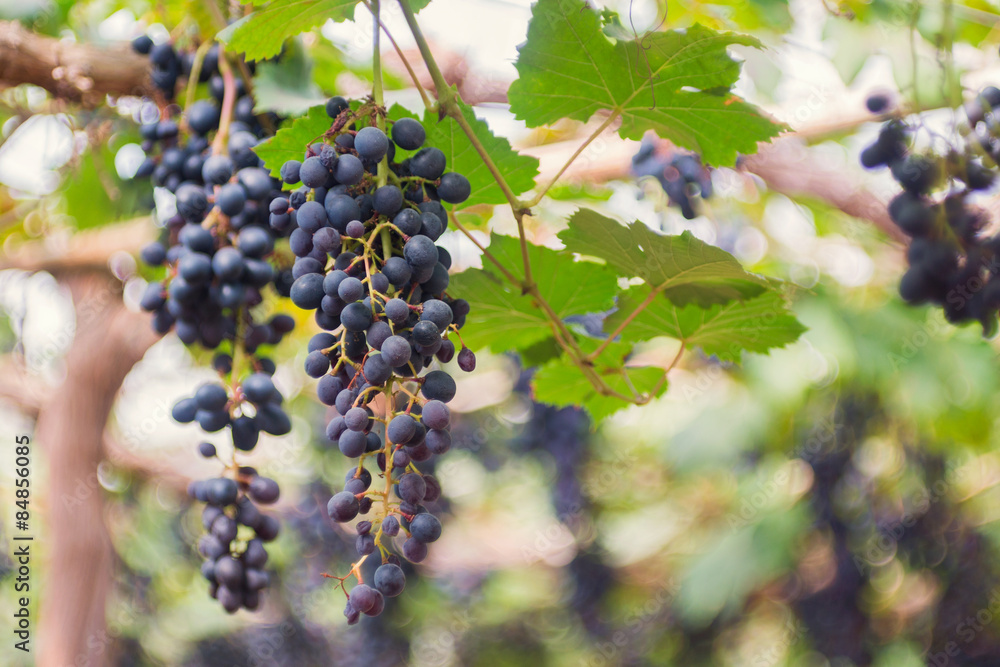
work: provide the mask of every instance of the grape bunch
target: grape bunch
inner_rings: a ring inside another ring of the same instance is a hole
[[[637,177],[650,176],[656,179],[668,196],[670,204],[679,208],[686,219],[694,219],[698,214],[695,208],[695,198],[707,199],[711,197],[713,192],[710,171],[702,164],[698,154],[678,152],[674,150],[667,152],[659,151],[653,141],[644,139],[637,154],[633,156],[631,171]]]
[[[207,503],[202,513],[202,524],[207,532],[198,541],[198,550],[204,558],[200,571],[209,584],[210,595],[220,603],[227,612],[233,613],[242,607],[248,610],[257,610],[260,600],[260,592],[268,586],[270,577],[264,569],[268,556],[264,543],[277,538],[280,523],[274,518],[261,512],[256,504],[270,504],[278,499],[280,488],[274,480],[258,475],[252,467],[240,467],[237,472],[237,479],[221,477],[191,483],[187,492],[192,498]],[[209,443],[202,443],[200,450],[205,456],[216,456],[215,447]]]
[[[450,255],[434,243],[448,227],[448,216],[441,202],[460,203],[468,198],[471,186],[463,175],[446,171],[446,155],[435,147],[424,147],[425,130],[415,119],[401,119],[392,123],[391,138],[378,126],[385,122],[384,111],[369,100],[352,109],[345,99],[335,96],[326,105],[331,124],[322,141],[308,146],[301,161],[291,160],[281,166],[282,181],[296,189],[271,205],[271,227],[289,234],[289,245],[296,257],[290,297],[299,308],[312,311],[321,330],[310,342],[304,369],[318,381],[318,398],[339,413],[327,424],[326,435],[352,463],[343,490],[333,495],[327,507],[330,517],[341,524],[370,514],[376,499],[381,505],[372,517],[356,524],[358,561],[351,569],[360,582],[349,592],[345,615],[352,624],[362,615],[379,615],[385,599],[402,593],[406,578],[390,548],[393,538],[400,537],[402,556],[414,564],[425,559],[428,544],[440,538],[441,524],[423,505],[440,497],[440,487],[435,477],[421,473],[416,464],[451,447],[449,402],[456,395],[456,382],[446,371],[428,367],[456,359],[460,369],[472,371],[476,356],[464,344],[457,354],[454,341],[470,310],[467,301],[448,297]],[[360,564],[374,553],[382,560],[369,585],[361,582]],[[376,486],[373,472],[384,481]]]
[[[861,152],[860,163],[870,169],[888,167],[893,178],[903,189],[888,204],[888,216],[911,240],[907,253],[909,268],[900,280],[899,293],[910,304],[932,303],[941,307],[947,319],[953,323],[979,321],[985,334],[995,333],[1000,302],[1000,264],[1000,236],[987,231],[990,220],[985,211],[976,205],[976,196],[992,187],[996,179],[996,167],[1000,154],[1000,144],[994,136],[1000,116],[991,111],[1000,107],[1000,89],[989,86],[965,107],[969,122],[963,147],[950,147],[944,154],[914,150],[914,136],[919,128],[893,116],[884,122],[875,141]]]
[[[141,258],[151,266],[166,266],[166,279],[150,283],[140,305],[154,314],[153,326],[161,334],[174,328],[183,342],[214,349],[227,339],[238,338],[248,353],[253,353],[260,344],[276,344],[291,330],[292,320],[284,316],[260,323],[254,322],[249,311],[264,300],[263,290],[273,284],[279,294],[287,296],[292,274],[274,252],[275,242],[283,236],[269,225],[270,206],[280,193],[280,183],[271,178],[252,149],[258,143],[261,128],[252,114],[252,99],[246,95],[236,98],[237,111],[244,99],[249,117],[220,128],[220,109],[214,101],[197,100],[185,113],[181,124],[170,118],[141,126],[147,152],[160,145],[160,154],[146,158],[136,177],[151,176],[153,184],[173,192],[177,212],[165,222],[166,242],[155,242],[142,249]]]
[[[269,576],[261,570],[268,556],[262,545],[278,537],[280,525],[275,518],[261,513],[254,503],[269,504],[278,500],[279,488],[275,481],[261,476],[252,468],[237,466],[234,451],[253,451],[262,432],[278,436],[287,434],[291,428],[290,418],[282,409],[283,398],[268,374],[259,372],[250,375],[230,392],[222,383],[207,383],[198,388],[194,396],[180,400],[173,406],[172,417],[179,423],[197,422],[204,431],[211,433],[229,429],[234,449],[232,462],[226,468],[233,476],[192,482],[187,491],[191,498],[207,504],[202,513],[203,526],[209,533],[201,537],[198,547],[204,559],[202,574],[210,582],[210,593],[231,613],[242,607],[252,610],[257,608],[259,591],[267,586]],[[206,458],[218,457],[217,447],[208,441],[199,444],[199,453]],[[247,528],[252,536],[237,537],[241,525]]]
[[[281,182],[271,178],[252,149],[266,132],[252,111],[253,101],[239,80],[219,73],[219,50],[212,46],[200,64],[200,80],[208,82],[210,98],[194,101],[180,116],[176,106],[161,104],[159,120],[139,127],[147,157],[135,175],[172,194],[176,212],[165,221],[162,239],[141,249],[141,260],[165,274],[162,280],[149,283],[140,306],[153,314],[153,328],[161,334],[174,330],[183,343],[217,351],[212,363],[221,381],[200,386],[193,396],[176,402],[171,415],[179,424],[196,423],[207,433],[227,432],[232,454],[221,477],[191,483],[188,491],[191,498],[207,504],[201,516],[206,533],[198,543],[211,593],[228,612],[259,607],[260,591],[268,585],[265,543],[277,538],[280,526],[276,518],[263,514],[256,505],[275,503],[279,492],[277,483],[236,462],[236,453],[253,451],[262,433],[280,436],[291,432],[291,420],[282,407],[283,398],[271,379],[276,365],[263,352],[266,346],[277,345],[295,326],[289,315],[260,312],[270,290],[287,297],[291,281],[290,265],[274,247],[285,236],[270,226],[270,205],[281,193]],[[177,54],[170,45],[149,45],[154,81],[169,101],[177,80],[156,77],[162,72],[191,73],[191,57]],[[216,444],[202,441],[198,451],[207,458],[220,458]],[[135,46],[140,52],[147,46],[140,37]]]

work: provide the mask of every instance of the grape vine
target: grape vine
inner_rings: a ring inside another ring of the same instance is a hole
[[[285,6],[277,2],[218,33],[220,44],[205,42],[184,48],[139,37],[132,47],[150,58],[160,117],[140,127],[147,158],[136,173],[171,195],[176,211],[165,216],[162,240],[142,249],[144,261],[165,275],[149,285],[142,301],[159,333],[174,331],[184,343],[217,351],[212,365],[220,376],[174,406],[174,420],[231,435],[231,451],[207,440],[198,447],[201,455],[224,462],[223,475],[191,484],[189,494],[205,504],[199,548],[211,593],[227,611],[257,608],[267,583],[265,543],[278,537],[279,521],[258,509],[279,499],[278,484],[241,460],[264,433],[280,437],[292,429],[267,351],[293,331],[294,318],[265,312],[281,296],[311,314],[318,331],[309,340],[304,364],[320,402],[331,408],[324,434],[351,463],[342,487],[328,499],[326,510],[333,523],[353,523],[357,557],[344,574],[326,574],[344,591],[347,623],[378,614],[406,587],[405,561],[419,564],[442,533],[441,521],[425,508],[441,496],[441,486],[422,464],[452,448],[450,402],[459,390],[450,370],[474,371],[477,348],[523,352],[551,341],[552,350],[535,358],[534,397],[558,405],[582,405],[596,421],[628,405],[645,405],[666,390],[667,374],[693,346],[736,360],[744,349],[760,352],[792,341],[801,330],[770,283],[745,271],[733,257],[690,236],[666,237],[635,223],[626,227],[586,209],[575,214],[561,237],[565,250],[538,247],[529,240],[530,218],[553,184],[599,135],[622,118],[621,136],[633,136],[642,122],[693,150],[661,166],[646,148],[635,160],[636,171],[657,175],[686,217],[695,217],[692,186],[711,196],[711,178],[695,154],[719,164],[735,159],[734,146],[746,147],[774,135],[778,127],[735,98],[720,107],[712,96],[697,97],[704,114],[737,113],[748,125],[714,141],[673,135],[661,119],[641,122],[631,106],[689,93],[644,76],[634,90],[610,90],[597,98],[607,117],[545,186],[534,188],[538,162],[520,155],[485,125],[448,85],[417,23],[418,2],[398,1],[435,88],[433,97],[422,87],[404,53],[398,52],[426,107],[424,118],[385,103],[380,52],[381,2],[363,2],[373,16],[373,83],[370,95],[353,101],[336,95],[297,119],[257,113],[251,82],[256,60],[285,57],[275,39],[285,33],[270,23]],[[564,87],[549,42],[561,39],[578,57],[593,48],[620,69],[637,44],[604,35],[600,25],[617,19],[580,3],[568,29],[595,36],[578,43],[545,27],[554,3],[544,0],[534,10],[527,47],[518,60],[524,86],[511,88],[512,109],[532,127],[551,120],[532,86]],[[699,28],[663,36],[645,60],[662,73],[676,68],[672,53],[698,47],[733,65],[725,46],[754,40]],[[493,236],[487,247],[463,222],[459,211],[472,204],[509,204],[517,229],[517,238]],[[484,267],[450,275],[452,257],[438,241],[454,229],[482,252]],[[635,364],[633,344],[665,333],[681,341],[667,365]],[[734,84],[734,69],[689,82],[714,91]],[[746,323],[766,313],[775,323],[751,341],[744,334]],[[184,81],[183,113],[174,102]],[[593,107],[568,113],[585,120]],[[294,26],[314,20],[307,11]]]

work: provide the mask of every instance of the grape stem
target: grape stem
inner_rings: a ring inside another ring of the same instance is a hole
[[[626,317],[622,321],[593,352],[586,356],[586,360],[593,362],[601,354],[614,339],[618,338],[626,327],[645,309],[656,299],[664,289],[665,285],[653,288],[648,296]]]
[[[224,84],[224,92],[219,127],[211,146],[213,155],[218,155],[223,152],[228,134],[236,98],[236,86],[232,71],[221,45],[220,44],[218,61]]]
[[[205,41],[199,47],[196,52],[188,78],[185,97],[185,109],[190,109],[195,100],[197,87],[206,54],[212,45],[212,41]]]
[[[591,143],[596,139],[609,127],[613,124],[618,117],[619,113],[611,113],[602,124],[595,129],[582,143],[578,148],[567,160],[551,180],[530,200],[525,205],[530,208],[536,206],[543,198],[547,193],[558,181],[567,170]]]
[[[381,112],[384,108],[383,78],[381,65],[380,20],[380,0],[370,0],[371,4],[370,10],[373,16],[373,97],[376,108],[375,113],[376,125],[382,132],[386,131],[385,115]],[[384,155],[377,168],[377,184],[380,188],[386,184],[388,171],[388,156]]]
[[[369,0],[362,0],[365,5],[374,16],[376,21],[389,40],[408,73],[426,108],[430,110],[435,109],[434,104],[429,97],[408,60],[383,21],[381,19]]]

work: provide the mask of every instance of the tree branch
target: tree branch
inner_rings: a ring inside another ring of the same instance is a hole
[[[148,318],[125,310],[115,278],[91,274],[67,280],[74,299],[77,320],[74,339],[66,359],[65,380],[42,407],[36,426],[36,442],[46,450],[49,468],[46,505],[49,509],[49,557],[40,578],[46,582],[39,618],[39,666],[58,667],[83,661],[93,664],[104,664],[106,598],[112,575],[112,551],[104,516],[102,490],[97,478],[97,468],[103,458],[104,429],[114,400],[127,373],[157,338],[149,326]]]
[[[801,139],[791,137],[766,145],[761,145],[758,153],[742,159],[742,169],[760,177],[771,190],[793,197],[811,197],[822,200],[848,215],[870,222],[892,239],[901,243],[907,243],[907,238],[889,217],[885,202],[861,182],[860,174],[845,173],[843,166],[823,160],[810,151]]]
[[[72,271],[108,271],[108,260],[114,253],[122,251],[134,255],[146,244],[155,239],[155,229],[149,217],[141,217],[132,220],[74,233],[68,241],[58,241],[54,238],[27,242],[5,249],[7,254],[0,254],[0,269],[18,269],[30,271],[44,270],[54,274]]]
[[[26,83],[42,87],[57,97],[86,106],[100,105],[107,95],[141,95],[149,93],[150,64],[148,59],[125,48],[104,49],[31,33],[16,22],[0,20],[0,85],[11,86]]]

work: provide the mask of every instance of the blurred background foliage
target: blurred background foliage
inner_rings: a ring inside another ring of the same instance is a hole
[[[623,220],[638,218],[671,234],[686,228],[736,254],[749,269],[790,281],[795,313],[809,329],[800,341],[765,357],[750,355],[737,367],[695,354],[672,375],[669,392],[651,405],[621,412],[594,430],[583,412],[535,404],[526,390],[530,368],[512,356],[481,357],[478,371],[460,385],[454,450],[436,466],[444,489],[445,535],[407,591],[382,614],[347,630],[338,591],[319,576],[352,558],[353,537],[327,519],[324,504],[347,467],[323,436],[325,416],[301,370],[310,328],[304,324],[274,355],[296,425],[291,437],[265,440],[254,454],[256,467],[281,481],[283,530],[270,559],[277,578],[260,613],[225,616],[206,594],[194,548],[200,520],[183,493],[184,481],[210,472],[195,454],[196,431],[170,423],[165,407],[206,374],[206,362],[169,337],[154,346],[126,379],[109,428],[130,455],[100,465],[93,488],[64,490],[69,512],[79,494],[102,493],[117,561],[101,652],[109,665],[573,665],[891,666],[1000,664],[1000,456],[998,369],[995,341],[984,341],[975,327],[955,329],[934,310],[904,307],[896,295],[903,250],[881,232],[815,197],[790,198],[737,171],[716,171],[717,196],[695,221],[684,221],[654,184],[632,179],[622,176],[553,190],[554,203],[532,220],[532,235],[549,242],[575,207],[584,203]],[[860,99],[877,84],[931,109],[943,100],[936,49],[943,19],[941,2],[729,0],[669,3],[666,26],[696,23],[754,33],[774,48],[748,57],[743,85],[749,96],[801,130],[848,114],[854,124],[812,140],[810,159],[853,165],[857,149],[875,130],[860,113]],[[144,185],[130,183],[122,147],[137,142],[135,103],[80,111],[28,85],[0,91],[0,236],[5,252],[39,239],[56,249],[84,230],[146,216],[153,198]],[[261,65],[256,74],[259,108],[294,115],[332,93],[363,94],[371,78],[364,22],[314,31],[291,44],[282,65]],[[45,382],[58,382],[73,326],[70,297],[50,276],[11,269],[0,272],[0,350]],[[142,31],[163,36],[201,18],[195,2],[0,2],[0,14],[40,33],[102,45],[121,42]],[[970,89],[997,75],[997,7],[971,0],[952,4],[956,65]],[[422,16],[439,45],[474,68],[502,48],[482,41],[483,25],[456,39],[456,2],[435,0]],[[528,132],[504,117],[503,105],[483,104],[478,110],[523,148],[573,137],[578,125]],[[507,17],[494,34],[511,34],[506,53],[522,38],[528,2],[477,0],[462,10]],[[132,308],[145,278],[124,253],[107,258]],[[0,556],[0,616],[10,618],[13,571],[7,547]],[[18,402],[0,399],[5,433],[32,429]],[[510,227],[509,214],[488,209],[464,216],[475,229]],[[665,4],[634,2],[638,29],[656,25]],[[414,100],[403,75],[389,71],[390,100]],[[39,555],[46,557],[44,516],[61,508],[36,504]],[[469,244],[449,238],[457,266],[476,262]],[[12,472],[1,466],[0,497],[11,498]],[[24,658],[3,642],[0,663],[17,664]],[[34,466],[36,489],[45,488],[44,455]],[[873,192],[889,194],[882,177],[868,177]],[[1,533],[8,540],[12,510],[6,502]],[[628,17],[629,2],[606,3]],[[789,63],[808,51],[800,69]]]

